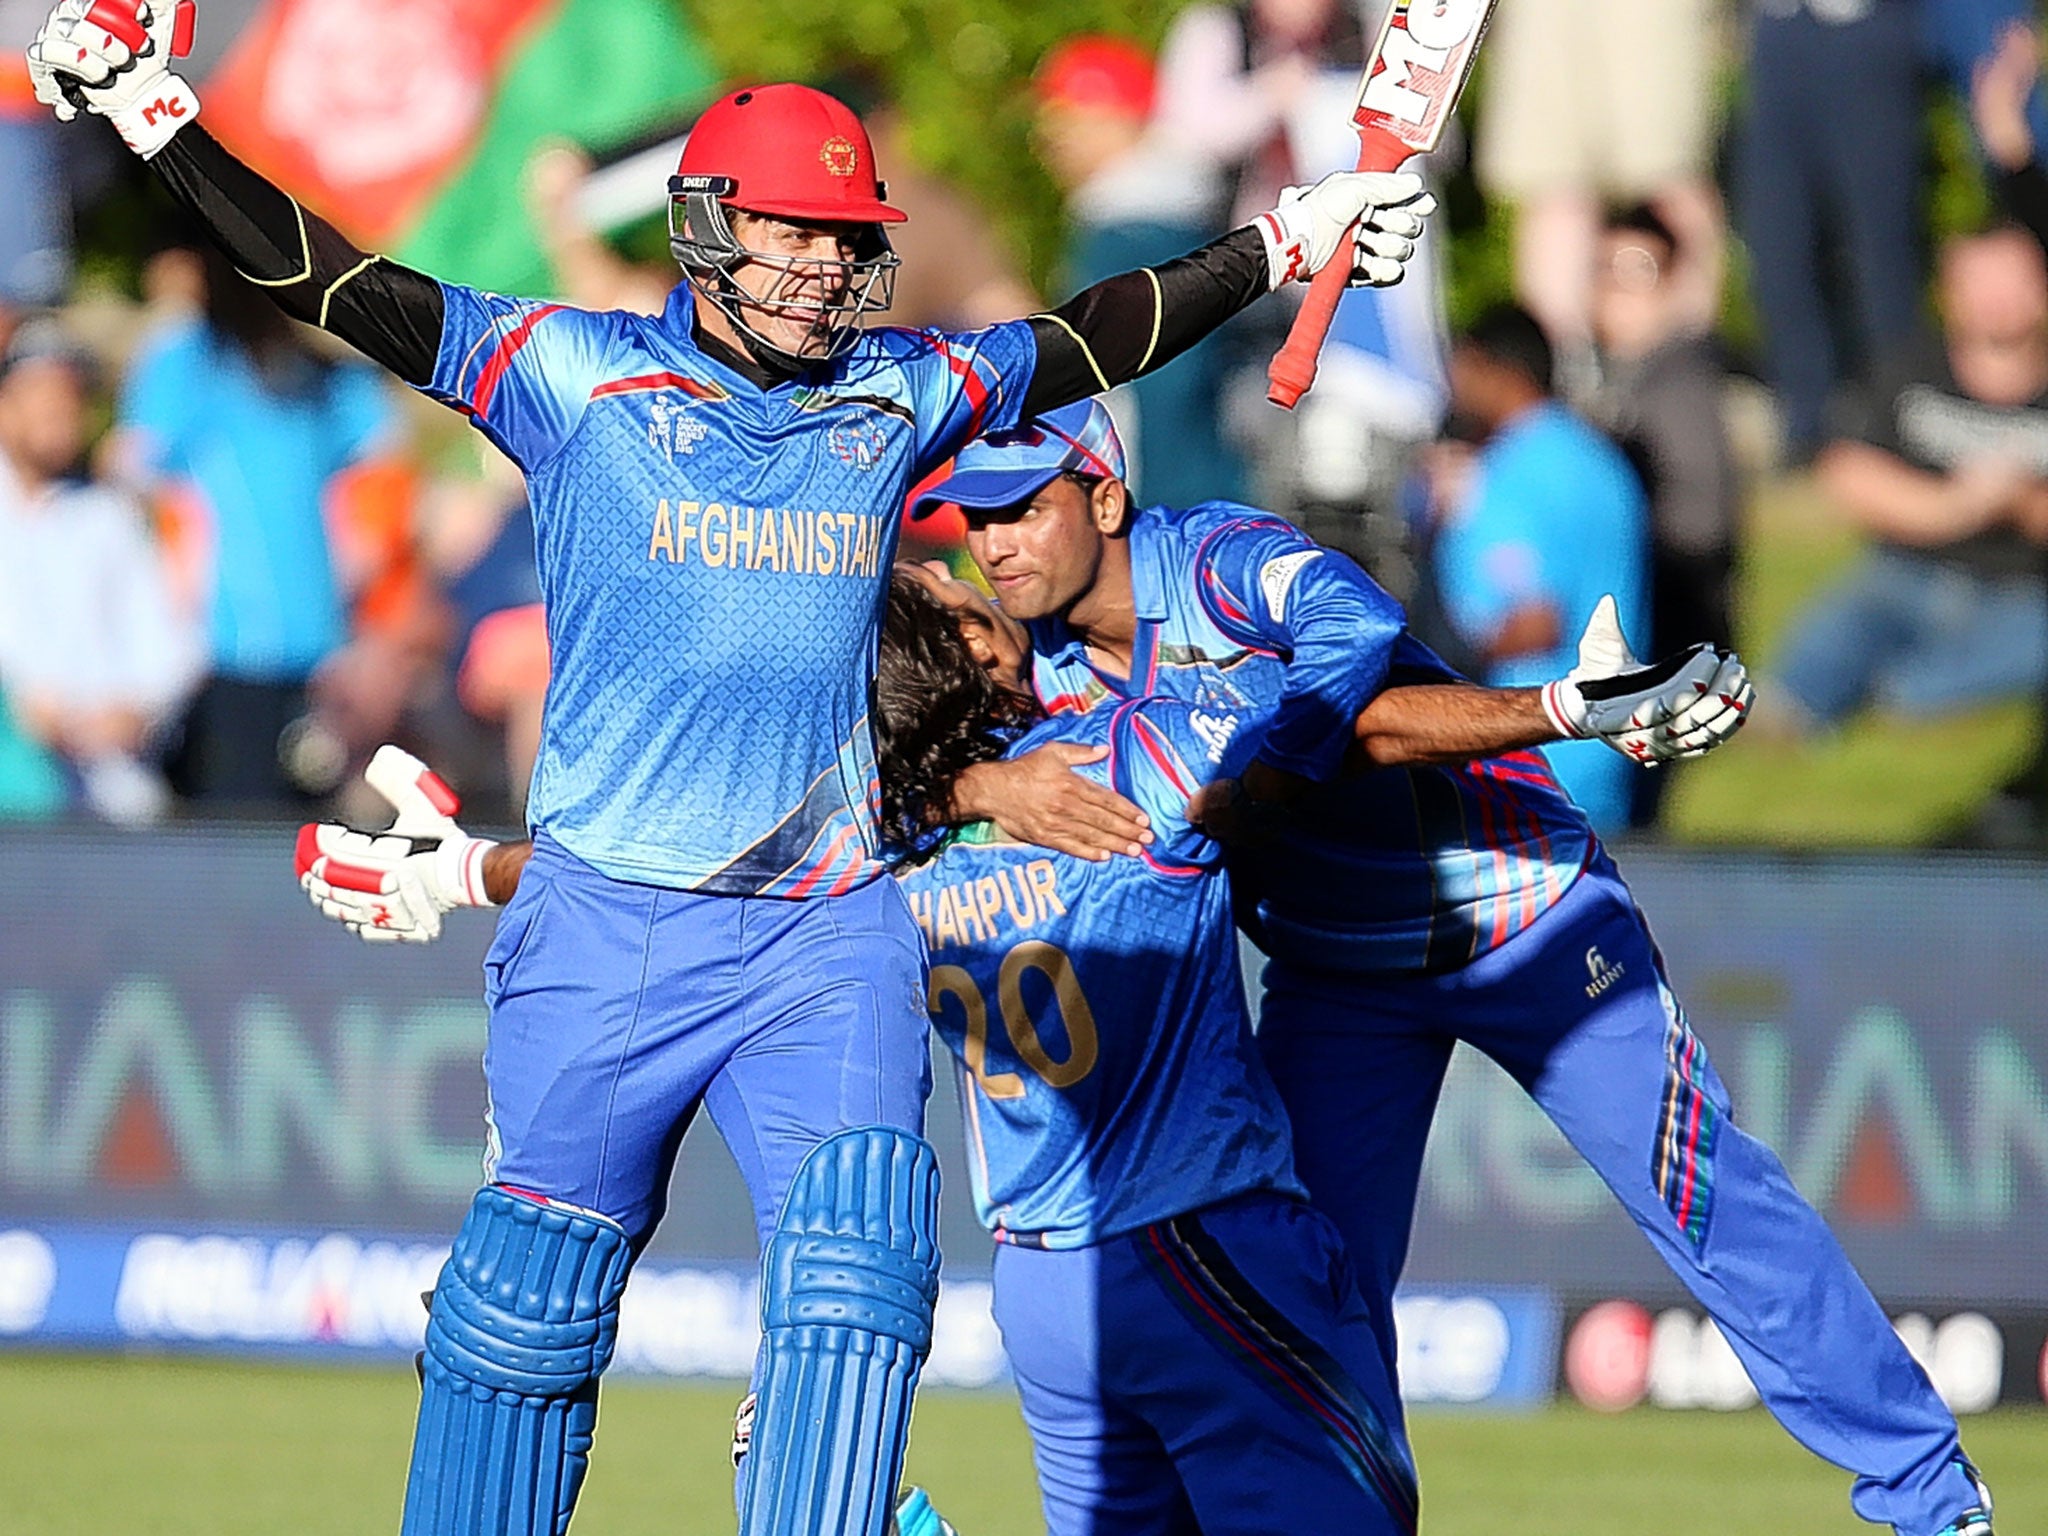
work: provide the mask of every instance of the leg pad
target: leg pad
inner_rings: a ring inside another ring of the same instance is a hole
[[[490,1186],[477,1194],[432,1296],[422,1367],[422,1392],[401,1536],[559,1536],[566,1528],[585,1472],[596,1421],[597,1379],[610,1360],[631,1252],[623,1229],[601,1217]]]
[[[837,1133],[814,1149],[799,1168],[763,1262],[763,1336],[756,1419],[743,1471],[740,1536],[884,1536],[889,1527],[917,1379],[930,1344],[939,1273],[936,1156],[924,1139],[886,1126]]]

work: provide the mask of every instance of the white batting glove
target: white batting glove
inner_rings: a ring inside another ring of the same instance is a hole
[[[1601,599],[1580,640],[1578,665],[1566,676],[1545,686],[1541,697],[1552,724],[1566,737],[1597,739],[1643,765],[1704,755],[1734,735],[1744,724],[1755,693],[1740,658],[1703,643],[1647,666],[1634,656],[1620,627],[1614,598],[1610,595]]]
[[[192,0],[60,0],[27,52],[29,72],[36,98],[53,108],[61,121],[71,121],[81,109],[108,119],[135,153],[147,160],[159,152],[180,128],[197,117],[200,102],[188,82],[172,71],[172,61],[190,51],[194,12]]]
[[[395,808],[397,818],[386,832],[368,832],[333,823],[307,824],[300,829],[295,861],[300,883],[316,908],[367,942],[432,942],[441,935],[443,916],[459,906],[492,907],[483,880],[483,858],[497,843],[465,834],[452,818],[460,804],[443,781],[414,756],[389,743],[378,750],[364,774],[365,782]]]
[[[1355,226],[1349,286],[1389,286],[1399,282],[1427,217],[1437,206],[1420,176],[1407,173],[1338,172],[1309,187],[1289,187],[1282,192],[1279,206],[1255,221],[1267,245],[1270,289],[1277,290],[1290,281],[1310,279],[1336,256],[1346,232]]]

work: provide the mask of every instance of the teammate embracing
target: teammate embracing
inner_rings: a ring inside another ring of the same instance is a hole
[[[1461,1038],[1492,1057],[1527,1090],[1601,1176],[1674,1272],[1719,1324],[1773,1414],[1806,1447],[1855,1473],[1855,1510],[1908,1536],[1990,1536],[1990,1498],[1959,1447],[1958,1426],[1819,1216],[1797,1192],[1775,1155],[1733,1121],[1729,1098],[1669,985],[1651,935],[1611,859],[1530,745],[1588,734],[1645,763],[1709,748],[1739,727],[1750,697],[1737,665],[1705,648],[1638,670],[1603,603],[1580,646],[1580,666],[1542,689],[1473,689],[1407,634],[1400,607],[1357,567],[1273,517],[1221,502],[1182,511],[1133,508],[1105,413],[1083,403],[974,443],[919,503],[957,502],[968,517],[968,548],[1011,619],[1026,621],[1038,695],[1055,714],[1101,711],[1155,693],[1187,700],[1214,717],[1266,722],[1259,757],[1227,792],[1205,796],[1206,824],[1243,833],[1229,860],[1242,919],[1268,957],[1258,1043],[1290,1115],[1299,1175],[1344,1236],[1385,1348],[1392,1350],[1391,1299],[1406,1254],[1426,1136],[1450,1054]],[[1014,764],[990,762],[961,775],[953,812],[1014,826],[1034,815]],[[1343,752],[1359,751],[1379,770],[1339,781],[1332,770]]]
[[[888,205],[859,119],[829,96],[787,83],[734,92],[704,113],[671,183],[673,248],[686,277],[660,317],[597,313],[479,293],[363,252],[196,127],[200,102],[173,65],[190,40],[190,0],[62,0],[29,52],[36,94],[62,117],[105,116],[238,266],[294,317],[323,327],[471,420],[527,474],[554,665],[530,810],[536,849],[487,962],[489,1128],[484,1178],[432,1300],[403,1531],[525,1536],[564,1529],[581,1486],[626,1273],[660,1216],[675,1149],[700,1105],[708,1107],[748,1181],[765,1253],[758,1417],[740,1500],[743,1533],[879,1532],[886,1526],[936,1285],[935,1162],[920,1133],[928,1084],[922,943],[894,882],[880,878],[868,699],[897,511],[906,490],[967,439],[1159,366],[1263,293],[1340,258],[1364,281],[1396,281],[1429,205],[1415,177],[1334,176],[1188,258],[1101,283],[1052,314],[965,335],[862,327],[889,297]],[[445,884],[476,897],[483,859],[449,840]]]

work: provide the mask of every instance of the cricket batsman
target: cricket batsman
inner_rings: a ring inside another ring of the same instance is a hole
[[[401,1529],[409,1536],[561,1532],[583,1480],[626,1273],[660,1217],[675,1149],[700,1106],[708,1108],[749,1183],[765,1257],[757,1422],[739,1498],[745,1536],[885,1529],[937,1287],[936,1164],[921,1132],[928,1068],[923,943],[878,855],[869,696],[898,508],[907,490],[978,430],[1001,429],[1162,364],[1261,295],[1338,259],[1359,282],[1397,281],[1430,205],[1416,177],[1339,174],[1186,258],[1101,283],[1050,314],[967,335],[864,327],[890,296],[889,206],[860,120],[830,96],[788,83],[736,91],[705,111],[670,182],[672,247],[684,276],[660,317],[602,313],[481,293],[367,254],[212,140],[176,61],[190,45],[191,0],[62,0],[28,52],[36,95],[64,118],[103,116],[238,266],[295,318],[323,327],[473,422],[527,477],[554,665],[530,806],[533,858],[486,962],[486,1177],[431,1301],[422,1395]],[[449,839],[443,886],[475,896],[484,861]],[[1058,754],[1032,765],[1043,780],[1073,780]]]
[[[1454,1044],[1462,1038],[1504,1067],[1548,1113],[1727,1337],[1768,1407],[1801,1444],[1853,1473],[1856,1512],[1905,1536],[1991,1536],[1990,1496],[1960,1449],[1957,1424],[1820,1217],[1797,1192],[1776,1156],[1733,1121],[1729,1098],[1671,988],[1652,937],[1617,869],[1533,746],[1590,735],[1643,763],[1706,751],[1741,726],[1751,695],[1737,663],[1704,647],[1640,668],[1602,605],[1581,641],[1579,666],[1540,689],[1473,689],[1408,634],[1401,608],[1357,566],[1274,517],[1230,504],[1136,509],[1107,414],[1091,401],[975,442],[918,505],[960,504],[970,552],[1011,619],[1026,622],[1038,695],[1056,716],[1118,709],[1148,694],[1185,699],[1215,719],[1264,723],[1259,755],[1227,790],[1206,792],[1205,824],[1245,834],[1230,861],[1241,916],[1268,959],[1258,1041],[1293,1125],[1297,1171],[1344,1236],[1385,1348],[1392,1351],[1391,1298],[1406,1256],[1427,1130]],[[996,762],[962,772],[951,812],[1011,825],[1024,784],[1015,764]],[[1360,751],[1378,770],[1339,780],[1335,768]]]

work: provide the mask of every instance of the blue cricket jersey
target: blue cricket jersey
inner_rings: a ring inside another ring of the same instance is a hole
[[[1351,742],[1354,717],[1385,685],[1459,681],[1457,674],[1407,632],[1401,606],[1346,556],[1322,548],[1282,519],[1233,504],[1212,501],[1183,512],[1155,507],[1136,514],[1129,533],[1138,632],[1129,679],[1099,671],[1061,619],[1033,622],[1035,687],[1050,711],[1083,713],[1120,698],[1167,694],[1266,734],[1258,758],[1317,781],[1328,780]],[[1306,965],[1364,972],[1453,969],[1500,945],[1554,904],[1578,876],[1591,852],[1592,833],[1537,751],[1527,751],[1461,766],[1383,769],[1316,785],[1269,844],[1233,851],[1231,866],[1245,928],[1269,955]]]
[[[1297,1193],[1286,1114],[1257,1054],[1243,993],[1229,891],[1216,846],[1185,821],[1185,803],[1202,783],[1240,771],[1254,741],[1220,716],[1172,699],[1149,699],[1087,714],[1052,717],[1017,740],[1011,756],[1057,741],[1111,748],[1108,759],[1076,770],[1121,792],[1148,811],[1157,837],[1145,857],[1094,862],[1006,841],[986,823],[953,838],[934,859],[903,876],[906,895],[930,950],[933,1026],[959,1059],[977,1213],[999,1240],[1053,1248],[1076,1248],[1258,1188]]]
[[[690,289],[679,284],[661,317],[592,312],[443,285],[446,316],[430,394],[462,411],[526,473],[553,664],[528,819],[578,857],[613,878],[725,894],[828,896],[878,875],[875,771],[867,707],[901,504],[910,487],[976,432],[1014,427],[1036,355],[1024,321],[965,335],[889,328],[870,331],[843,357],[766,391],[706,354],[692,340]]]

